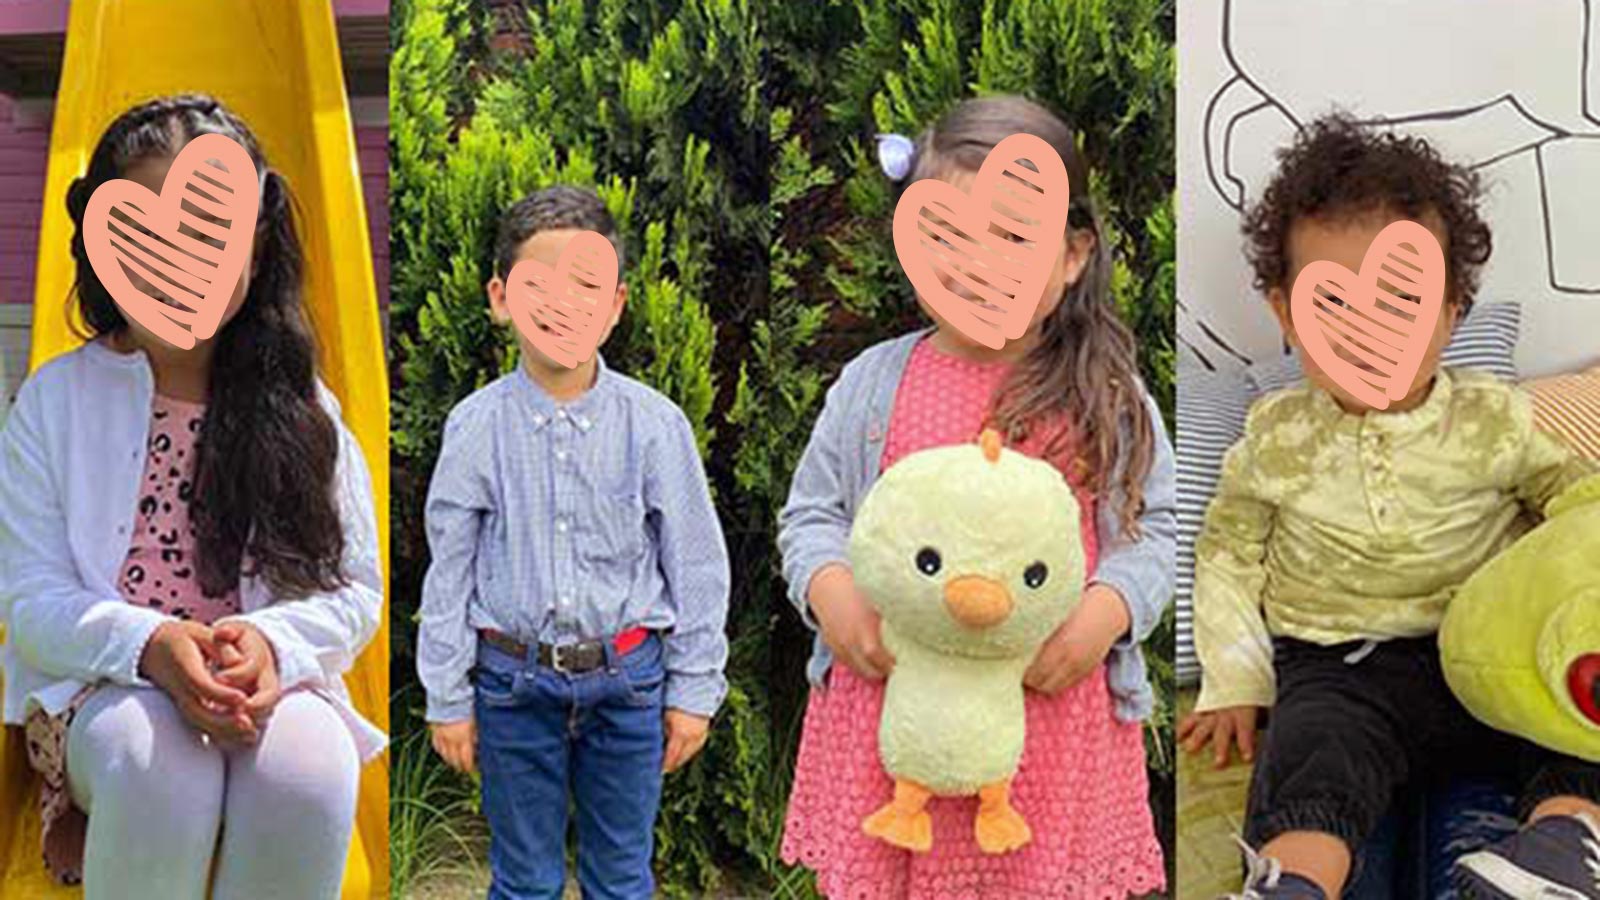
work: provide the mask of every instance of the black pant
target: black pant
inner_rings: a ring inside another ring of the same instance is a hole
[[[1250,790],[1245,838],[1256,848],[1287,831],[1316,831],[1339,836],[1355,852],[1375,827],[1402,784],[1473,774],[1511,776],[1520,788],[1519,817],[1524,819],[1539,803],[1554,796],[1570,794],[1600,801],[1600,766],[1561,755],[1494,730],[1472,718],[1451,693],[1442,673],[1436,639],[1431,636],[1366,645],[1360,642],[1323,646],[1281,637],[1273,643],[1278,692]]]

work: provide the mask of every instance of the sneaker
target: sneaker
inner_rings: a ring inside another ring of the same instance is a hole
[[[1457,877],[1463,896],[1472,900],[1600,900],[1600,822],[1586,815],[1545,817],[1490,848],[1464,857],[1457,864]]]
[[[1245,856],[1246,873],[1241,893],[1230,895],[1223,900],[1327,900],[1326,895],[1315,883],[1294,873],[1284,873],[1278,860],[1259,854],[1242,841],[1238,841]]]

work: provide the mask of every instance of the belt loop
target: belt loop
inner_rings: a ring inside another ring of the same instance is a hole
[[[615,645],[615,636],[599,640],[602,646],[607,670],[609,674],[615,675],[619,672],[618,658]]]

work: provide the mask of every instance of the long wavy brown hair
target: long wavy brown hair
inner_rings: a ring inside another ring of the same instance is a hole
[[[192,513],[197,539],[196,576],[205,595],[218,596],[235,587],[248,557],[251,574],[261,575],[278,596],[293,599],[347,584],[341,563],[345,537],[333,493],[340,439],[335,424],[318,401],[313,337],[301,303],[303,260],[290,191],[283,177],[269,167],[256,138],[244,122],[215,99],[201,94],[158,98],[127,111],[108,126],[93,152],[85,175],[72,182],[66,203],[75,228],[71,249],[76,265],[76,301],[88,338],[122,335],[128,328],[127,320],[92,268],[84,245],[83,222],[89,199],[102,183],[122,176],[137,160],[176,155],[189,140],[204,133],[221,133],[240,143],[265,175],[249,287],[239,312],[215,335],[206,411],[197,437]]]
[[[1042,323],[1039,343],[1019,362],[998,389],[991,403],[990,424],[1012,441],[1025,437],[1031,425],[1059,415],[1071,424],[1070,432],[1054,436],[1046,452],[1053,455],[1070,449],[1080,462],[1086,486],[1102,499],[1114,488],[1123,496],[1117,512],[1125,533],[1135,535],[1143,504],[1143,484],[1152,464],[1154,435],[1142,394],[1135,337],[1115,311],[1110,295],[1111,259],[1090,191],[1087,168],[1077,147],[1073,129],[1046,108],[1020,96],[993,96],[963,100],[918,139],[910,182],[962,170],[976,172],[995,145],[1015,133],[1029,133],[1046,141],[1062,157],[1071,185],[1067,230],[1094,235],[1090,256],[1078,279],[1066,288],[1060,304]]]

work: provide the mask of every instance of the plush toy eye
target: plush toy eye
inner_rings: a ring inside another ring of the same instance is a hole
[[[1048,575],[1048,567],[1041,561],[1036,561],[1027,568],[1024,573],[1024,582],[1030,589],[1036,589],[1040,587],[1046,582]]]
[[[1583,715],[1596,725],[1600,725],[1600,653],[1592,653],[1580,657],[1570,666],[1568,674],[1568,685],[1571,696]]]
[[[937,574],[942,566],[942,559],[938,551],[930,547],[925,547],[918,552],[915,558],[915,563],[919,571],[926,575],[931,576]]]

